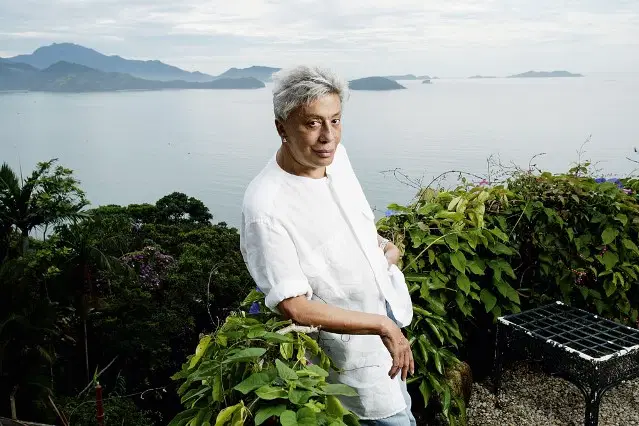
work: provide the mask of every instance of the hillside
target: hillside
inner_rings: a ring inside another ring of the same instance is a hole
[[[24,63],[40,69],[44,69],[60,61],[82,65],[105,72],[125,73],[137,77],[149,80],[167,81],[172,80],[181,80],[193,82],[211,81],[214,77],[203,73],[186,71],[174,66],[169,65],[157,60],[150,60],[146,61],[125,59],[117,55],[108,56],[89,48],[71,43],[55,43],[51,45],[40,47],[30,54],[16,56],[8,59],[15,62]]]
[[[82,65],[61,61],[55,63],[43,70],[39,70],[29,65],[3,60],[0,64],[0,90],[19,90],[57,92],[85,92],[108,91],[137,90],[190,89],[255,89],[265,87],[264,83],[254,78],[244,78],[232,79],[224,78],[206,82],[189,82],[181,80],[163,81],[146,80],[124,73],[104,72]]]

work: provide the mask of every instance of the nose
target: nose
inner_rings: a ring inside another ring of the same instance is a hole
[[[324,122],[320,133],[319,141],[323,143],[329,143],[334,141],[335,139],[335,131],[332,126],[328,123]]]

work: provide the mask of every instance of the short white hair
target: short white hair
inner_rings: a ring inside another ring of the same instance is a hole
[[[298,66],[293,68],[282,70],[273,75],[274,84],[273,91],[273,102],[275,118],[281,121],[286,120],[291,112],[299,106],[311,103],[316,100],[330,94],[334,94],[338,95],[342,104],[348,94],[348,85],[346,81],[330,70],[317,67],[302,66]]]

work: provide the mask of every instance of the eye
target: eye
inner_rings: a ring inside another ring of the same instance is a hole
[[[309,121],[308,124],[309,127],[316,127],[320,125],[321,125],[320,121],[316,120],[311,120],[313,121]]]
[[[335,119],[333,119],[332,122],[334,124],[339,124],[341,123],[341,119],[339,118]]]

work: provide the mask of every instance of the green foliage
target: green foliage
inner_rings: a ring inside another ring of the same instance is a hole
[[[83,191],[79,188],[78,182],[72,175],[72,170],[60,166],[54,167],[56,159],[39,163],[36,168],[26,179],[19,178],[13,170],[4,162],[0,168],[0,264],[6,258],[9,246],[9,236],[14,229],[20,232],[23,239],[23,243],[20,248],[22,253],[28,246],[28,236],[30,231],[37,227],[56,224],[68,220],[74,220],[83,217],[81,211],[88,203],[85,198]]]
[[[173,378],[181,382],[178,392],[185,410],[176,416],[169,425],[173,426],[214,424],[220,426],[228,424],[235,425],[252,424],[259,425],[278,418],[281,425],[358,425],[358,419],[343,407],[337,396],[357,396],[355,390],[345,385],[327,383],[326,379],[332,366],[330,359],[320,348],[315,340],[305,334],[294,331],[279,333],[291,321],[281,321],[275,315],[266,313],[248,316],[242,310],[231,314],[216,332],[202,337],[196,349]],[[263,305],[263,295],[254,290],[244,301],[243,308],[256,303]]]
[[[639,206],[637,196],[614,182],[599,182],[583,175],[585,168],[576,168],[564,175],[515,173],[502,185],[493,187],[464,185],[450,191],[421,190],[415,200],[408,206],[390,205],[392,214],[379,221],[379,232],[392,239],[404,254],[403,267],[414,305],[415,315],[409,333],[417,368],[419,388],[426,404],[436,395],[442,411],[451,423],[464,420],[463,402],[450,392],[444,372],[458,361],[457,357],[471,350],[464,347],[464,341],[476,324],[490,324],[482,320],[488,314],[493,321],[499,316],[558,300],[587,309],[628,324],[637,322],[639,301],[638,276],[639,250],[636,245],[639,229]]]

